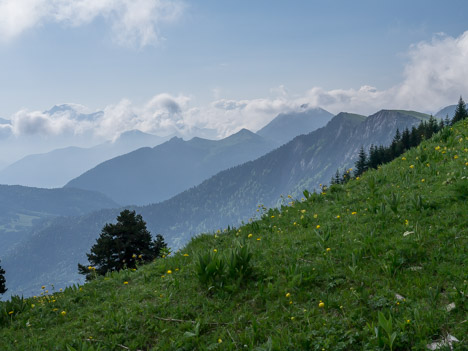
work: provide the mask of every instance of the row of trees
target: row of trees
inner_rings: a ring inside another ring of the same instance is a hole
[[[362,146],[360,150],[355,165],[354,174],[351,174],[349,170],[345,170],[342,174],[337,170],[336,174],[332,177],[331,184],[340,184],[345,183],[353,177],[358,177],[368,169],[375,169],[380,165],[387,163],[398,157],[411,148],[419,145],[423,140],[428,139],[434,134],[438,132],[442,129],[468,117],[468,111],[465,103],[461,96],[455,111],[454,117],[450,120],[448,116],[443,120],[437,121],[432,115],[428,121],[421,121],[417,127],[413,126],[410,131],[407,127],[402,133],[397,129],[394,137],[390,145],[386,147],[382,145],[379,146],[371,145],[369,149],[369,155]]]

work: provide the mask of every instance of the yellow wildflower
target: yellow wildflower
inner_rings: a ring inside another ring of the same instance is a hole
[[[355,211],[354,211],[350,214],[355,215],[358,213]]]
[[[336,218],[339,219],[340,217],[340,215],[337,215]]]
[[[168,269],[167,274],[172,274],[172,272],[173,271],[169,270]]]
[[[327,248],[326,251],[329,252],[331,251],[331,248]]]
[[[124,283],[124,285],[128,285],[128,281],[124,281],[123,285]]]
[[[13,311],[9,311],[8,314],[11,315],[15,312]]]
[[[62,311],[61,314],[63,316],[65,316],[67,312],[66,311]]]
[[[314,214],[313,216],[315,219],[318,218],[318,214]]]
[[[222,343],[223,341],[220,337],[218,340],[218,343]]]
[[[316,228],[319,229],[320,227],[320,225],[317,225]]]
[[[406,160],[406,157],[403,157],[400,159],[405,160]]]
[[[290,292],[286,293],[285,297],[286,295],[286,298],[288,298],[292,295],[289,293]]]
[[[303,214],[307,211],[304,209],[300,211],[302,214]]]
[[[320,301],[318,305],[319,308],[323,308],[325,306],[324,302]]]
[[[249,235],[248,233],[248,238],[250,238],[254,235],[250,233]]]
[[[188,257],[190,255],[186,253],[182,255],[185,257]]]
[[[216,253],[216,252],[219,250],[215,249],[212,251]]]
[[[410,168],[413,169],[414,167],[414,165],[410,165]]]

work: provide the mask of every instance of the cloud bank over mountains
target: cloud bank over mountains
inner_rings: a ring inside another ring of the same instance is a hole
[[[158,43],[162,39],[157,28],[159,24],[176,20],[182,15],[185,6],[183,2],[176,0],[0,0],[0,38],[6,41],[14,39],[29,29],[49,23],[57,23],[75,27],[86,25],[99,18],[104,19],[111,28],[113,38],[118,44],[126,46],[137,46],[141,47]]]
[[[81,105],[73,105],[71,110],[31,111],[24,109],[10,116],[11,124],[0,124],[0,138],[18,138],[34,136],[49,139],[61,137],[70,141],[83,139],[90,140],[112,140],[125,131],[136,129],[149,133],[160,135],[178,134],[187,138],[197,135],[202,128],[213,130],[217,137],[224,137],[245,128],[255,131],[261,128],[279,113],[301,110],[305,108],[322,107],[335,114],[342,111],[369,114],[384,108],[399,109],[409,109],[432,113],[447,105],[456,103],[460,94],[468,97],[468,31],[456,38],[440,34],[434,37],[431,42],[422,42],[412,46],[407,54],[408,60],[401,83],[383,91],[370,86],[363,86],[358,89],[346,89],[326,90],[319,87],[315,87],[299,95],[288,93],[284,87],[275,88],[268,97],[242,100],[218,99],[204,106],[196,106],[196,97],[186,95],[158,94],[145,103],[138,105],[127,99],[123,99],[117,103],[104,107],[101,113],[93,114]],[[72,5],[66,1],[53,2],[61,6]],[[84,0],[75,3],[88,4]]]

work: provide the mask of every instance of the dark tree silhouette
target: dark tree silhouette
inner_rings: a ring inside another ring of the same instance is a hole
[[[6,286],[6,282],[5,277],[4,278],[5,272],[0,265],[0,294],[4,294],[7,290]]]
[[[453,124],[468,117],[468,112],[465,103],[462,98],[461,95],[459,101],[460,102],[458,102],[453,119],[451,124]]]
[[[136,215],[135,211],[123,210],[117,218],[117,224],[106,224],[103,228],[100,236],[92,247],[91,252],[87,255],[90,266],[85,266],[78,263],[78,270],[80,274],[84,274],[88,280],[97,274],[103,275],[110,271],[120,270],[124,268],[135,268],[138,262],[145,263],[153,260],[161,255],[161,250],[167,247],[166,243],[161,235],[157,235],[156,240],[152,241],[151,233],[146,229],[146,224],[140,215]]]
[[[368,166],[368,160],[367,155],[365,151],[363,146],[361,146],[358,156],[358,160],[355,163],[355,167],[356,167],[354,176],[357,177],[359,176],[367,170]]]

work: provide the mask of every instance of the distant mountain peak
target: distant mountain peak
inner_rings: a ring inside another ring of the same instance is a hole
[[[315,130],[324,126],[332,119],[333,115],[327,111],[318,107],[314,108],[309,108],[307,104],[303,104],[300,111],[285,113],[280,114],[264,127],[257,131],[257,134],[280,145],[285,143],[291,140],[295,137],[302,134],[307,134]]]
[[[251,131],[245,128],[242,128],[242,129],[235,133],[225,138],[225,139],[239,137],[243,137],[247,136],[252,137],[258,137],[258,134],[254,133]]]
[[[92,112],[86,107],[82,105],[78,104],[70,103],[55,105],[50,109],[43,112],[48,115],[61,114],[68,114],[72,118],[76,120],[86,120],[91,121],[97,119],[103,115],[103,111]]]
[[[86,114],[91,112],[88,108],[82,105],[73,103],[63,103],[65,104],[54,105],[50,110],[46,111],[45,112],[51,115],[56,113],[67,112],[72,111],[81,114]]]

